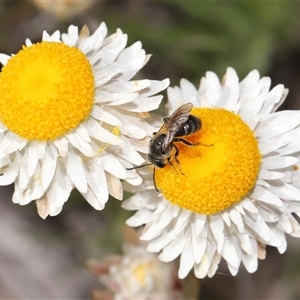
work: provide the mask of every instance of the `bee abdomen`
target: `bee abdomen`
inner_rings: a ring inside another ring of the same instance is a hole
[[[193,115],[189,115],[188,119],[185,123],[181,125],[177,132],[176,131],[175,137],[179,137],[188,135],[192,134],[196,132],[201,129],[202,124],[201,119]]]

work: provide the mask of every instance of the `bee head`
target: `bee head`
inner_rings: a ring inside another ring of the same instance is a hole
[[[149,161],[155,166],[159,168],[162,168],[166,166],[166,163],[164,158],[160,157],[158,157],[149,153],[148,156],[147,155]]]

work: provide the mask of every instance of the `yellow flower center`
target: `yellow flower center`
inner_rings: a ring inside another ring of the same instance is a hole
[[[84,120],[88,117],[92,108],[94,99],[94,79],[92,67],[84,54],[77,47],[70,47],[63,43],[55,42],[41,42],[28,47],[23,46],[23,49],[9,60],[0,73],[0,121],[10,130],[20,136],[29,140],[52,140],[75,128]]]
[[[254,186],[256,182],[260,168],[261,160],[261,155],[258,146],[258,142],[249,126],[237,115],[224,109],[194,108],[191,114],[200,118],[202,122],[202,128],[195,134],[185,137],[185,139],[193,143],[200,143],[193,146],[188,146],[182,143],[175,143],[179,151],[178,159],[180,164],[179,166],[173,158],[172,162],[174,166],[167,164],[163,169],[156,168],[155,173],[155,180],[157,186],[167,200],[181,207],[194,212],[211,215],[221,211],[242,200],[251,190]]]
[[[148,261],[139,262],[133,269],[133,274],[135,278],[140,285],[145,287],[147,283],[146,280],[147,276],[153,275],[155,267],[155,262],[152,260]]]

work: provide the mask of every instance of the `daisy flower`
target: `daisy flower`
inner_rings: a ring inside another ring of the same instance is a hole
[[[149,242],[148,252],[160,252],[159,257],[163,262],[169,262],[180,256],[179,278],[184,278],[192,268],[197,278],[212,277],[215,273],[222,258],[226,261],[230,274],[237,275],[241,262],[250,273],[256,271],[258,266],[258,259],[265,259],[265,245],[275,246],[281,254],[286,250],[287,244],[285,234],[300,238],[300,227],[294,215],[300,216],[300,191],[295,186],[294,179],[299,180],[298,162],[300,147],[300,111],[285,111],[275,112],[285,99],[287,92],[283,85],[278,85],[270,90],[270,78],[266,77],[260,78],[258,71],[253,70],[241,83],[232,67],[228,69],[221,83],[214,72],[207,72],[206,77],[202,78],[198,91],[188,80],[182,79],[179,87],[168,88],[169,108],[169,115],[183,104],[191,102],[194,107],[190,113],[202,120],[202,127],[197,133],[183,137],[195,145],[191,146],[177,142],[179,167],[174,159],[163,168],[155,168],[155,181],[159,194],[154,188],[152,178],[153,169],[145,168],[140,172],[144,179],[143,185],[135,188],[136,194],[122,204],[125,209],[138,211],[126,223],[131,226],[146,225],[141,239]]]
[[[48,215],[53,216],[58,214],[67,200],[72,189],[76,188],[94,208],[99,210],[103,208],[110,194],[118,199],[122,199],[123,193],[120,178],[134,185],[140,184],[141,179],[135,172],[125,169],[135,164],[140,164],[144,159],[136,152],[147,144],[147,137],[152,130],[143,117],[150,111],[157,108],[163,96],[154,95],[168,86],[168,80],[158,81],[146,80],[131,80],[134,75],[145,65],[149,57],[142,48],[141,43],[137,42],[126,48],[127,36],[119,28],[114,34],[107,36],[107,27],[103,22],[91,36],[86,25],[78,34],[78,27],[71,25],[67,34],[62,34],[58,31],[51,35],[44,31],[42,42],[34,44],[28,39],[20,52],[11,56],[0,53],[0,62],[4,65],[0,74],[0,175],[0,186],[14,183],[15,189],[12,202],[24,205],[36,199],[38,212],[43,219]]]
[[[131,236],[129,241],[125,241],[122,245],[123,255],[112,254],[99,261],[92,259],[87,260],[86,266],[113,295],[104,290],[97,290],[100,299],[137,299],[141,300],[145,299],[183,299],[182,296],[183,289],[176,275],[176,271],[175,264],[169,263],[167,264],[160,261],[155,253],[149,253],[146,249],[146,242],[141,242],[138,238],[138,233],[131,228],[132,232],[125,227],[125,233],[128,232]],[[97,291],[93,291],[94,296]]]

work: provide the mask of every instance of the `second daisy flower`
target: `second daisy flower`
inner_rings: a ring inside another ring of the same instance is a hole
[[[300,145],[297,141],[300,135],[300,111],[275,112],[285,99],[287,92],[281,84],[270,90],[270,78],[259,78],[258,71],[253,71],[240,83],[233,68],[228,68],[222,83],[213,72],[208,72],[201,82],[198,90],[189,82],[183,79],[180,87],[168,88],[169,106],[169,115],[185,103],[191,102],[194,106],[191,114],[200,118],[203,126],[194,134],[183,137],[195,146],[177,142],[179,163],[181,172],[176,169],[177,164],[175,158],[163,168],[155,168],[155,182],[160,194],[155,190],[151,181],[152,169],[138,170],[144,179],[143,186],[137,188],[137,194],[124,202],[123,207],[130,210],[139,210],[126,222],[132,226],[146,225],[141,239],[149,241],[148,251],[160,252],[159,257],[162,261],[169,262],[180,256],[179,278],[184,278],[193,267],[197,278],[215,275],[221,258],[225,259],[232,275],[236,275],[242,262],[250,273],[257,269],[258,259],[265,258],[265,245],[276,246],[281,254],[286,250],[286,233],[300,238],[300,227],[293,214],[300,214],[300,191],[296,188],[293,178],[297,178]]]

